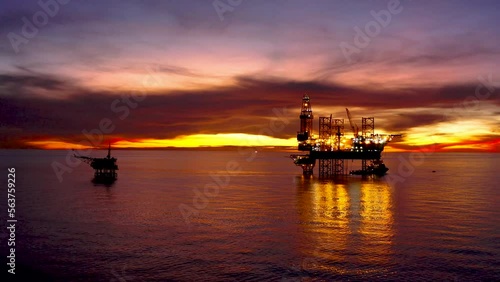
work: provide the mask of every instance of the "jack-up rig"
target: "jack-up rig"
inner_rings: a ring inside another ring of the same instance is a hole
[[[300,116],[300,130],[297,134],[298,148],[299,151],[308,151],[308,154],[294,154],[290,156],[296,165],[302,167],[304,175],[312,175],[317,159],[319,163],[319,177],[323,178],[327,177],[347,175],[385,175],[388,169],[380,158],[386,144],[396,137],[401,137],[401,134],[375,134],[375,121],[374,117],[363,117],[361,125],[361,134],[359,134],[359,128],[353,120],[348,109],[346,108],[349,124],[354,134],[350,141],[344,137],[344,119],[334,119],[331,114],[329,117],[319,117],[319,125],[318,136],[313,136],[313,121],[314,119],[309,96],[304,95],[302,99],[302,104]],[[361,169],[347,172],[347,162],[344,160],[361,160]]]
[[[109,143],[107,157],[103,158],[95,158],[77,155],[75,152],[75,157],[81,159],[86,163],[90,165],[94,170],[94,177],[93,181],[99,183],[112,183],[117,179],[117,175],[116,170],[118,170],[118,167],[116,163],[117,159],[110,156],[111,148]]]

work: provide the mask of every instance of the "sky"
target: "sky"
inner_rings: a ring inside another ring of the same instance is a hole
[[[248,0],[130,1],[25,0],[0,2],[0,148],[28,148],[57,149],[99,147],[111,142],[114,147],[126,148],[224,146],[296,146],[301,99],[304,94],[310,95],[315,117],[330,116],[347,119],[345,108],[349,108],[355,122],[360,126],[362,117],[375,117],[376,133],[403,133],[403,139],[392,143],[389,150],[419,150],[432,146],[444,151],[481,151],[498,152],[500,148],[500,22],[498,1],[432,1],[388,0],[346,1]]]

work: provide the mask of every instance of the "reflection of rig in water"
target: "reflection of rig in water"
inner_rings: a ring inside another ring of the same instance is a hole
[[[110,153],[111,149],[109,144],[107,157],[103,158],[95,158],[83,156],[76,155],[74,156],[78,158],[89,164],[94,170],[94,177],[93,181],[99,183],[110,183],[115,181],[117,177],[116,169],[117,171],[118,167],[116,163],[117,159],[113,157],[111,157]]]
[[[374,130],[375,126],[374,117],[362,118],[361,135],[357,126],[353,121],[348,109],[346,109],[350,125],[354,133],[354,137],[350,140],[350,144],[346,144],[344,136],[344,119],[334,119],[332,116],[319,118],[319,133],[317,137],[312,135],[313,125],[313,115],[309,97],[305,94],[302,100],[302,105],[300,117],[300,132],[297,133],[298,146],[298,150],[303,151],[308,151],[310,154],[299,155],[295,154],[290,156],[296,165],[302,167],[304,175],[312,175],[317,159],[319,163],[319,177],[347,175],[347,166],[344,166],[345,160],[361,160],[361,170],[350,171],[349,174],[368,175],[384,175],[388,170],[381,159],[381,154],[384,149],[385,145],[395,137],[399,137],[400,135],[375,134]]]

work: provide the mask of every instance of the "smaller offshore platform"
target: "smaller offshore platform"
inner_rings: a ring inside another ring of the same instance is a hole
[[[400,137],[402,134],[375,134],[375,121],[374,117],[363,117],[361,121],[361,133],[355,122],[354,122],[348,109],[346,111],[350,126],[353,132],[353,137],[349,139],[345,137],[345,126],[344,119],[333,118],[332,115],[325,117],[319,117],[319,121],[318,136],[313,135],[313,122],[314,118],[310,99],[308,95],[304,95],[302,99],[302,105],[300,115],[300,130],[297,134],[298,150],[309,152],[306,154],[292,154],[291,157],[296,165],[302,167],[304,175],[312,175],[317,161],[319,168],[319,177],[327,177],[347,175],[376,175],[380,176],[385,175],[388,169],[383,162],[381,155],[386,144],[396,137]],[[361,169],[348,171],[348,161],[361,160]]]
[[[118,170],[118,167],[116,163],[117,159],[111,156],[111,148],[109,143],[108,150],[108,155],[104,158],[95,158],[77,155],[75,152],[75,157],[81,159],[88,164],[94,169],[94,177],[93,181],[99,183],[109,183],[113,182],[117,179],[117,175],[116,170]]]

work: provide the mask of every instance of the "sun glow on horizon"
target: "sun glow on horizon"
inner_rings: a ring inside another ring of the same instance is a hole
[[[199,134],[179,136],[173,139],[155,139],[151,138],[145,139],[121,140],[112,143],[112,148],[119,148],[123,149],[128,148],[166,148],[170,147],[183,148],[212,147],[237,146],[245,147],[246,146],[250,147],[259,146],[265,147],[282,146],[293,147],[298,144],[295,138],[284,139],[261,135],[257,135],[241,133],[222,133],[220,134]],[[87,141],[85,145],[80,143],[76,143],[54,140],[45,140],[41,141],[30,141],[26,142],[27,145],[42,149],[87,149],[91,147]],[[104,143],[100,145],[106,145]]]
[[[37,148],[50,150],[65,149],[75,149],[79,150],[92,148],[91,147],[91,146],[79,144],[79,143],[66,142],[62,141],[46,140],[42,141],[30,141],[26,142],[26,144]]]
[[[183,147],[187,148],[202,147],[243,146],[296,146],[296,142],[295,138],[283,139],[262,135],[256,135],[241,133],[226,133],[222,134],[199,134],[180,136],[174,139],[143,139],[136,141],[132,141],[124,140],[114,143],[114,147],[119,148],[149,148],[172,147]]]
[[[297,142],[295,138],[284,139],[261,135],[256,135],[240,133],[225,133],[223,134],[199,134],[180,136],[173,139],[138,139],[122,140],[111,142],[111,147],[119,149],[134,149],[189,148],[201,148],[205,147],[209,148],[226,147],[285,147],[296,148]],[[454,143],[451,139],[446,142],[431,142],[436,140],[428,137],[427,142],[417,144],[406,141],[394,142],[387,145],[384,151],[389,153],[418,151],[447,152],[457,151],[464,152],[471,151],[498,152],[498,148],[500,144],[500,138],[494,138],[488,141],[474,140],[458,140]],[[82,150],[99,147],[107,147],[107,144],[103,143],[92,147],[89,142],[81,143],[56,140],[41,140],[39,141],[28,141],[25,144],[31,147],[48,150],[69,150],[71,149]]]

